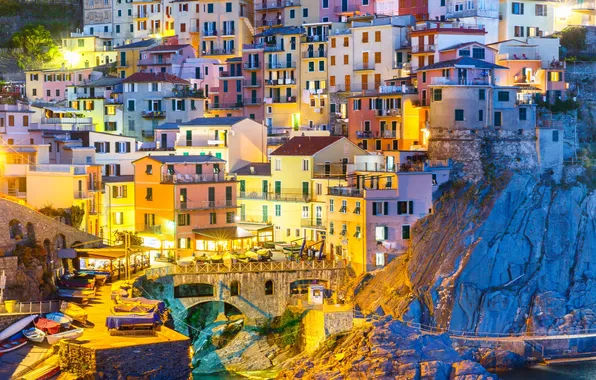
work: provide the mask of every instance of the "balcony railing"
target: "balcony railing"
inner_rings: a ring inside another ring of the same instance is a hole
[[[319,229],[325,229],[325,224],[322,218],[302,218],[301,221],[301,227]]]
[[[256,11],[272,9],[276,9],[280,8],[293,6],[297,6],[301,5],[300,0],[289,0],[281,1],[283,0],[278,0],[276,1],[268,1],[255,2],[254,5]]]
[[[301,42],[304,43],[323,42],[328,41],[328,36],[326,35],[309,35],[307,36],[302,36],[301,38]]]
[[[219,71],[218,76],[221,78],[230,78],[239,77],[243,77],[242,73],[239,69],[239,71],[232,73],[229,71]]]
[[[87,192],[85,191],[75,191],[73,195],[74,199],[83,199],[87,198]]]
[[[283,61],[279,62],[268,62],[266,68],[269,69],[279,69],[296,68],[296,62],[294,61]]]
[[[384,117],[401,116],[403,110],[395,108],[390,108],[392,109],[379,109],[375,110],[375,116],[380,117]]]
[[[203,30],[202,32],[202,36],[204,37],[217,36],[218,34],[217,30]]]
[[[36,172],[43,172],[54,173],[52,172],[61,173],[71,173],[77,175],[86,174],[86,169],[84,165],[76,165],[54,164],[38,164],[36,165],[29,165],[29,171]]]
[[[271,20],[263,19],[261,20],[257,20],[256,22],[256,26],[259,27],[268,27],[279,26],[283,25],[283,19],[275,19]]]
[[[165,118],[166,116],[166,111],[142,111],[141,116],[147,118]]]
[[[244,106],[252,106],[259,105],[263,104],[263,99],[261,98],[244,98],[244,100],[243,102]]]
[[[432,52],[434,52],[436,49],[436,45],[432,44],[428,44],[426,45],[416,45],[412,46],[412,53]]]
[[[221,173],[205,174],[201,175],[197,174],[162,174],[161,179],[161,183],[192,183],[215,182],[235,182],[235,179],[232,177],[226,177],[223,173],[219,172]],[[199,145],[185,145],[188,146],[201,146]]]
[[[236,208],[238,207],[235,200],[216,200],[210,201],[207,200],[203,201],[185,202],[181,201],[179,205],[178,210],[204,210],[217,209]]]
[[[297,189],[295,190],[283,190],[279,193],[275,192],[264,192],[260,189],[253,190],[249,189],[244,191],[240,191],[238,194],[238,199],[261,199],[278,201],[295,202],[309,202],[312,200],[312,196],[309,194],[305,194]]]
[[[235,49],[225,48],[227,49],[219,48],[217,49],[212,49],[207,51],[203,51],[203,53],[202,54],[207,56],[212,55],[234,55],[235,53]]]
[[[156,234],[161,234],[162,232],[161,225],[155,225],[151,226],[149,225],[145,225],[143,231],[143,232],[147,233]]]
[[[243,86],[246,87],[261,87],[262,85],[262,81],[260,80],[245,80],[247,79],[243,80]]]
[[[223,36],[232,36],[236,35],[235,30],[233,29],[224,29],[222,35]]]
[[[297,99],[296,96],[284,96],[280,97],[266,98],[266,101],[265,101],[267,104],[267,99],[271,99],[271,103],[296,103]]]
[[[93,122],[92,118],[90,117],[76,117],[70,118],[67,117],[63,118],[42,118],[41,120],[41,124],[92,124]]]
[[[295,85],[297,81],[293,78],[279,78],[281,79],[269,80],[270,79],[265,80],[265,84],[269,86],[289,85]]]
[[[244,62],[243,64],[243,68],[246,70],[256,70],[260,69],[260,63],[258,62]]]
[[[334,9],[334,13],[343,13],[359,11],[360,9],[358,6],[354,5],[348,5],[346,6],[335,6]]]
[[[117,60],[116,63],[117,67],[129,67],[130,65],[130,61],[125,61]]]
[[[210,109],[235,109],[244,107],[242,102],[236,102],[234,103],[210,103],[209,106]]]
[[[492,84],[490,78],[483,77],[471,79],[466,78],[454,77],[432,77],[431,80],[431,85],[461,85],[465,86],[476,85],[487,85]]]
[[[329,187],[328,190],[328,195],[342,196],[357,197],[362,197],[363,195],[363,190],[357,188],[349,187],[344,187],[338,186],[340,187]]]
[[[391,130],[385,130],[383,131],[356,131],[356,134],[355,132],[357,138],[396,138],[397,134],[397,131]]]
[[[356,71],[364,71],[375,70],[375,63],[369,62],[362,62],[358,63],[354,63],[353,68]]]
[[[302,58],[308,59],[309,58],[323,58],[327,57],[327,51],[325,50],[320,50],[316,49],[318,50],[307,51],[302,53]]]

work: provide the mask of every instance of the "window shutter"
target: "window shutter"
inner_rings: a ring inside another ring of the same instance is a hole
[[[186,246],[187,248],[191,248],[190,243],[191,243],[191,239],[190,238],[186,238],[187,243]]]
[[[126,142],[126,151],[127,153],[131,152],[131,144],[130,142]]]
[[[186,214],[186,225],[190,225],[190,214]],[[189,237],[188,240],[190,240]]]
[[[127,198],[127,185],[123,185],[123,197],[126,198]]]
[[[184,99],[182,99],[181,102],[181,110],[184,111],[185,111],[185,103],[186,103]]]
[[[117,164],[116,167],[116,176],[120,176],[120,164]]]
[[[375,215],[377,215],[377,203],[375,202],[372,203],[373,209],[372,214]]]
[[[409,214],[413,214],[413,207],[414,203],[413,201],[409,201]]]
[[[172,99],[172,111],[175,111],[176,109],[176,100],[174,99]]]
[[[100,143],[96,142],[94,144],[96,152],[99,152],[99,144]]]
[[[398,200],[397,205],[397,215],[402,215],[401,209],[400,207],[400,203]]]
[[[162,90],[162,83],[158,83],[158,88],[157,86],[159,92],[160,91]]]
[[[105,145],[106,153],[110,153],[110,142],[105,142]]]
[[[115,198],[117,197],[118,191],[117,186],[112,186],[112,197]]]
[[[388,215],[388,208],[389,202],[384,202],[383,205],[384,208],[383,213],[384,215]]]
[[[120,147],[120,143],[117,142],[115,146],[116,150],[116,153],[120,153],[121,152]]]
[[[385,240],[389,239],[388,232],[388,227],[386,226],[384,226],[384,238]]]
[[[148,83],[148,91],[151,92],[152,92],[152,83]]]
[[[111,175],[110,170],[110,165],[105,165],[105,174],[106,176],[110,176]]]

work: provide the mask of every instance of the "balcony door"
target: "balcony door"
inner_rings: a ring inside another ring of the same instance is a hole
[[[342,0],[341,5],[341,11],[343,12],[347,12],[348,10],[348,0]]]

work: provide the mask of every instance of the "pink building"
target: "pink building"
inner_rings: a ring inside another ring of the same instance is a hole
[[[347,17],[352,16],[355,14],[374,14],[374,6],[375,0],[322,0],[319,2],[320,6],[319,10],[321,19],[318,21],[325,22],[329,21],[334,22],[343,22],[347,21]]]
[[[183,63],[187,59],[196,57],[195,49],[191,45],[187,44],[185,45],[159,45],[141,52],[141,58],[138,63],[139,68],[141,72],[172,72],[172,65],[178,65]]]
[[[81,84],[88,80],[92,80],[100,78],[102,73],[94,72],[92,68],[68,69],[63,67],[58,69],[38,70],[34,70],[26,71],[26,95],[29,101],[54,102],[65,100],[67,97],[67,87],[69,86]]]
[[[243,93],[244,115],[261,123],[263,122],[265,115],[265,111],[263,102],[264,96],[264,46],[261,44],[245,44],[243,47],[242,65],[243,69]]]
[[[230,117],[243,115],[243,86],[242,57],[227,58],[225,69],[218,71],[219,87],[212,89],[209,94],[210,103],[209,106],[209,113],[213,116]]]

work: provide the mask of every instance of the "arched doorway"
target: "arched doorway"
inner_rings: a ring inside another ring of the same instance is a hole
[[[34,242],[36,241],[35,233],[35,229],[34,225],[30,222],[29,221],[26,225],[26,231],[28,239]]]
[[[9,227],[8,225],[9,230],[10,238],[13,239],[19,240],[23,238],[23,229],[22,225],[19,220],[16,219],[12,219],[9,223]]]

